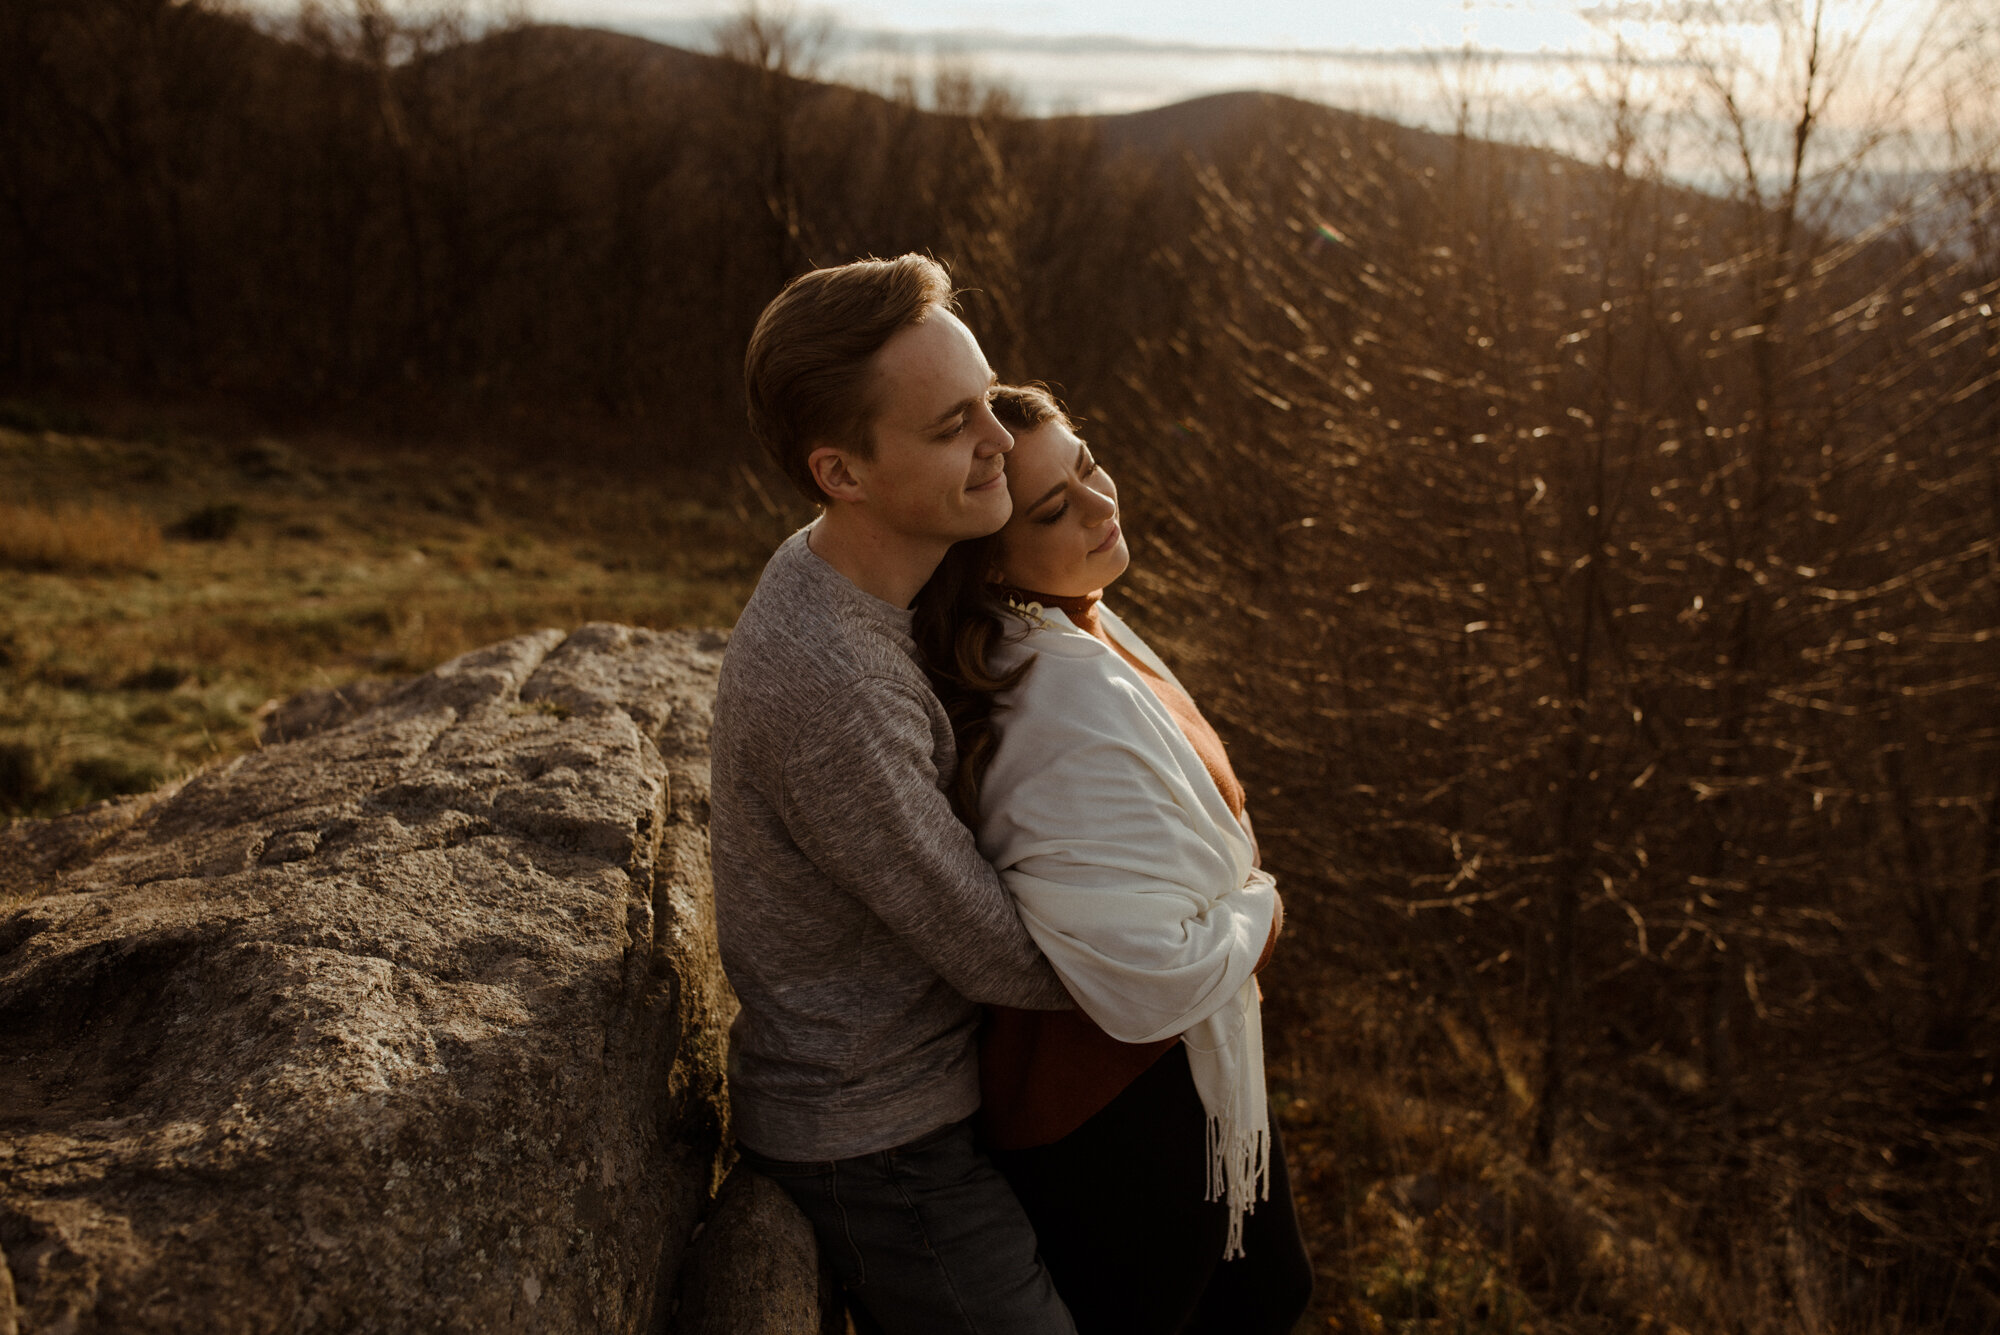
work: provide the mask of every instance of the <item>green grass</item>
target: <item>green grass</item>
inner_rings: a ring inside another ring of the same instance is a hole
[[[784,522],[675,480],[580,475],[553,449],[553,463],[504,466],[468,456],[400,455],[344,444],[112,438],[0,426],[0,498],[35,525],[35,542],[0,543],[0,815],[49,815],[101,798],[144,790],[256,745],[260,709],[303,688],[424,671],[453,655],[525,630],[603,619],[652,626],[732,624]]]

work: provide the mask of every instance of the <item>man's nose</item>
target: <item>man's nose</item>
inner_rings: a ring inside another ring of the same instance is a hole
[[[1014,446],[1014,438],[999,422],[989,407],[982,405],[978,410],[983,420],[981,424],[982,432],[978,449],[983,455],[1004,454],[1011,451]]]

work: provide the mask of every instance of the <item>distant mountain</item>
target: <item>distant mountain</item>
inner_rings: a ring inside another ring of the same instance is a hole
[[[1057,118],[1094,124],[1100,131],[1108,148],[1154,154],[1182,150],[1203,154],[1213,149],[1220,139],[1276,117],[1321,117],[1353,127],[1365,126],[1402,133],[1415,133],[1391,122],[1276,93],[1248,90],[1212,94],[1137,112]]]
[[[1136,112],[1071,114],[1026,119],[1051,126],[1089,126],[1113,156],[1128,150],[1151,158],[1186,151],[1205,156],[1225,142],[1251,136],[1272,125],[1315,121],[1351,134],[1390,138],[1396,146],[1429,160],[1441,154],[1450,137],[1380,118],[1278,93],[1246,90],[1210,94]],[[578,75],[643,65],[649,73],[692,84],[705,80],[741,78],[742,66],[728,58],[629,33],[604,29],[534,23],[504,30],[450,54],[461,58],[485,48],[517,57],[532,51],[537,62],[551,68],[569,65]],[[889,104],[889,98],[863,87],[786,75],[804,97],[833,95],[850,104]]]

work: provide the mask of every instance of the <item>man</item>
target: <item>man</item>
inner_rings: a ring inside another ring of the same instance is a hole
[[[865,1313],[889,1332],[1073,1332],[1038,1256],[1032,1229],[1005,1182],[973,1145],[967,1120],[977,1107],[976,1002],[1055,1010],[1072,1004],[945,796],[957,760],[948,717],[927,684],[911,635],[909,605],[952,543],[997,531],[1012,511],[1002,466],[1013,441],[987,406],[994,375],[971,334],[952,312],[948,276],[934,261],[912,255],[812,272],[795,281],[765,309],[745,362],[752,429],[821,516],[774,553],[730,640],[715,701],[711,829],[722,962],[743,1006],[732,1030],[731,1083],[734,1126],[747,1161],[780,1183],[813,1222],[820,1245]]]

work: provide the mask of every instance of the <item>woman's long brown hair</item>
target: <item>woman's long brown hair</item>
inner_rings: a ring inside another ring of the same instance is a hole
[[[993,651],[1011,627],[1004,599],[993,582],[1000,546],[998,533],[953,545],[914,603],[913,634],[934,689],[946,708],[954,733],[959,763],[949,793],[955,809],[968,824],[977,823],[979,786],[992,759],[997,738],[993,725],[997,693],[1014,688],[1033,665],[1032,659],[1001,675],[988,667]],[[1066,412],[1044,386],[997,386],[989,402],[996,417],[1011,433],[1025,433],[1052,422],[1070,422]]]

